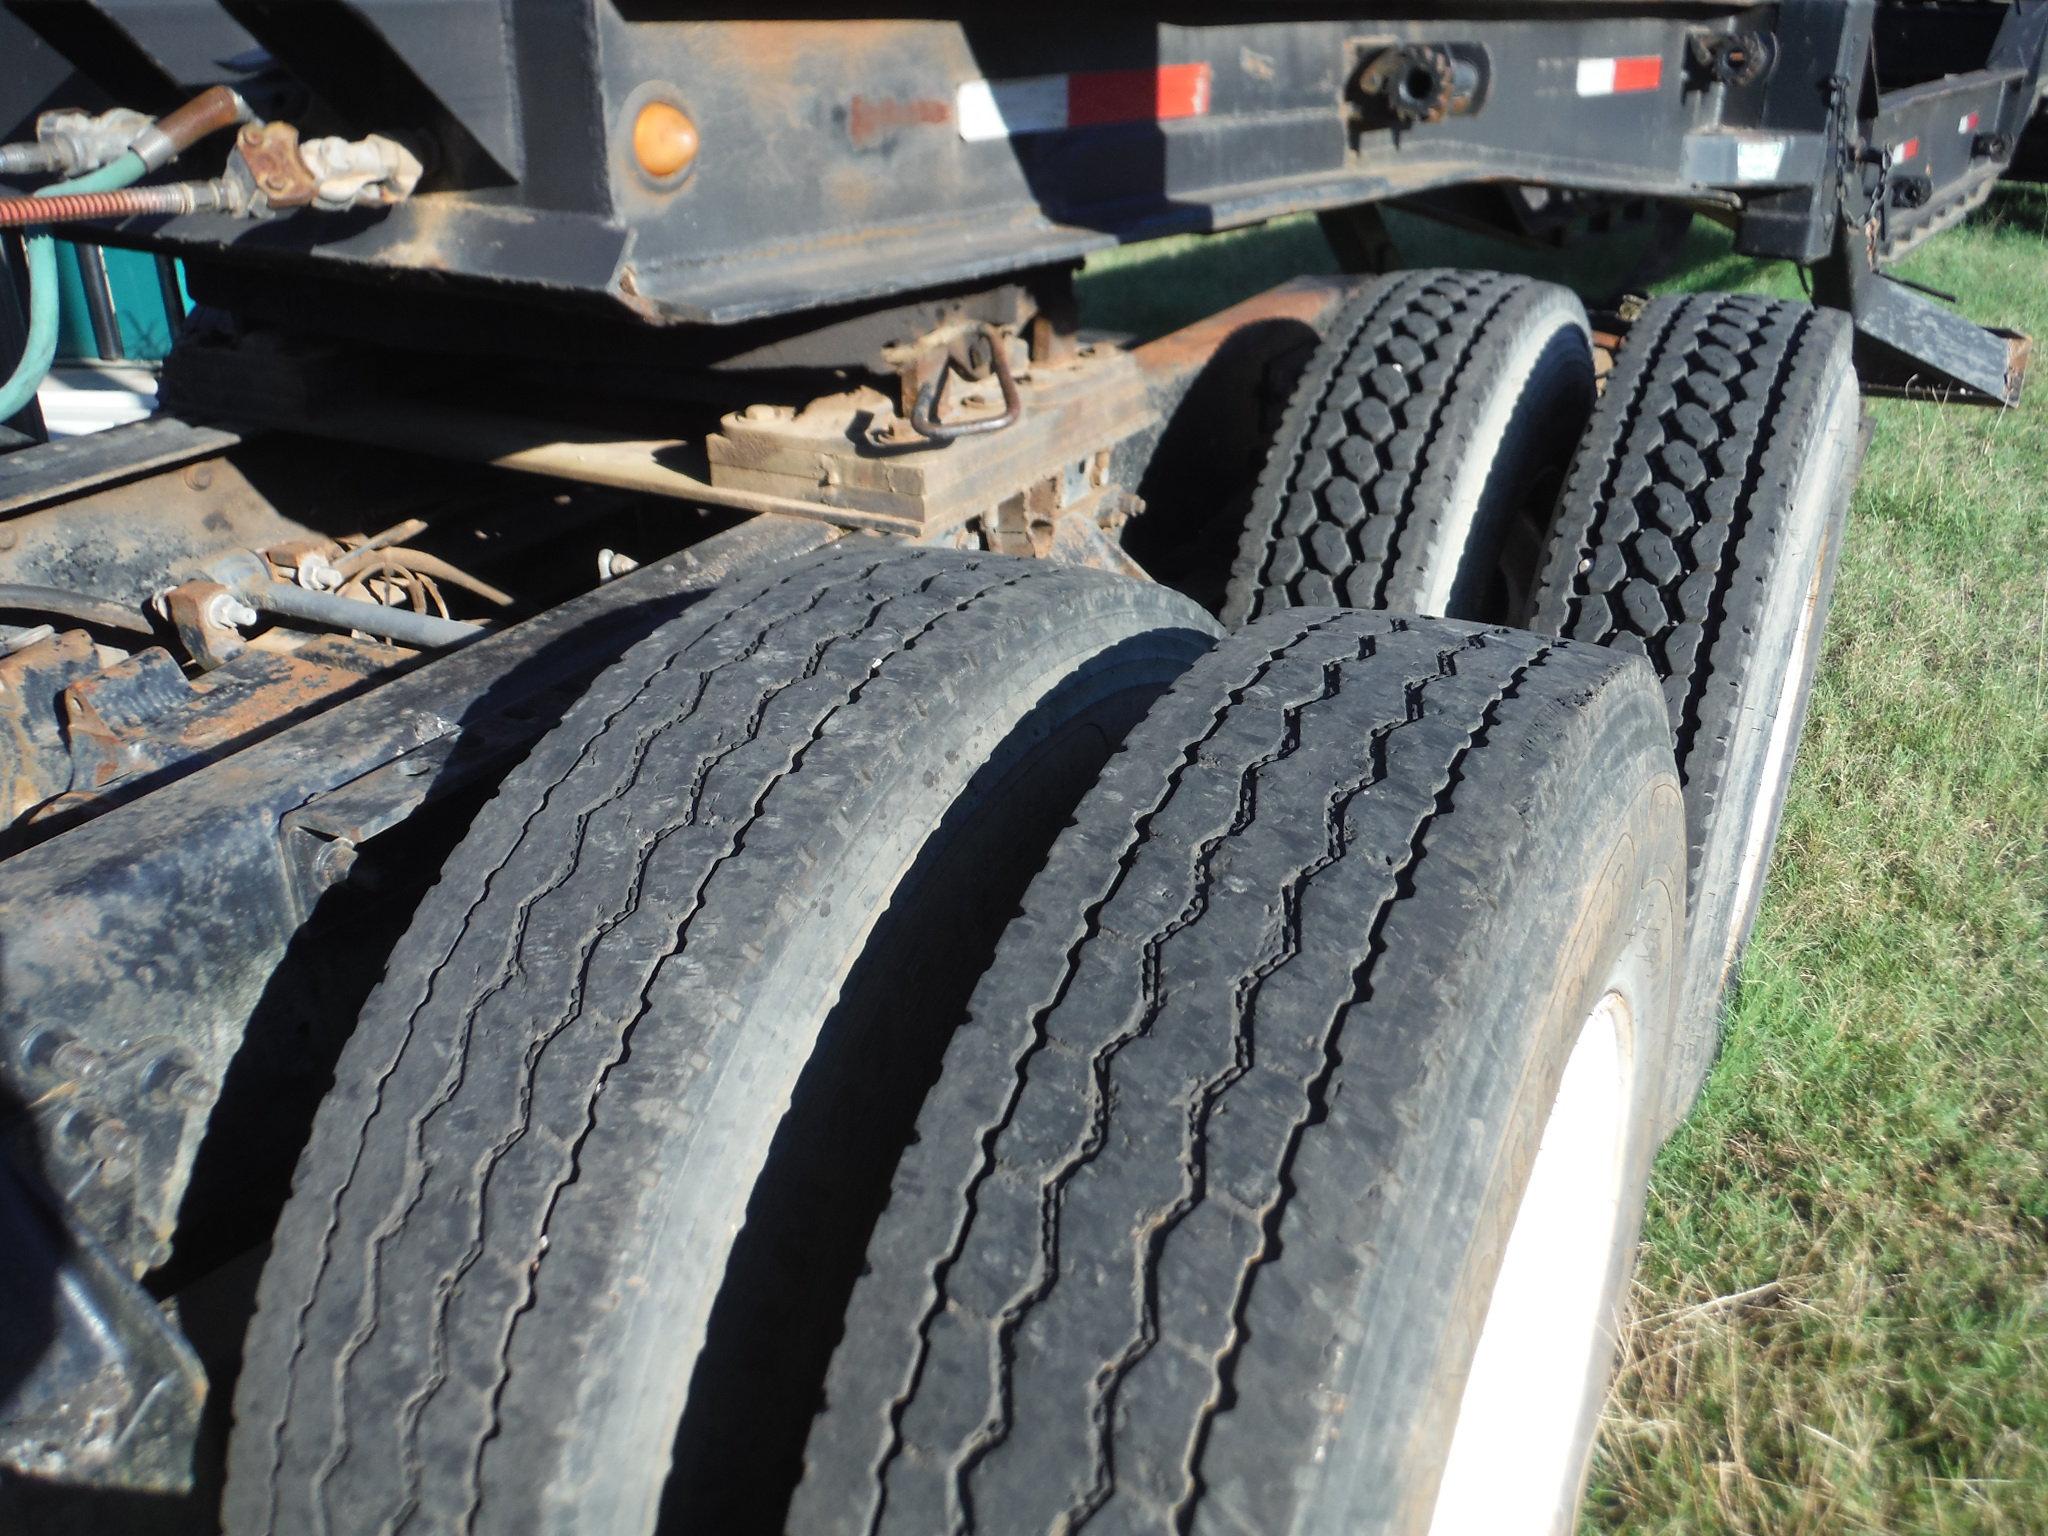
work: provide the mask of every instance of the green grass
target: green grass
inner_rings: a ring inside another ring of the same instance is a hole
[[[2048,377],[2022,408],[2008,412],[1879,401],[1799,765],[1723,1053],[1697,1110],[1657,1162],[1625,1359],[1606,1417],[1582,1529],[1631,1532],[2048,1531],[2048,526]],[[1084,312],[1097,322],[1153,330],[1329,261],[1312,224],[1301,223],[1099,260],[1083,279]],[[1905,261],[1905,274],[1960,295],[1965,313],[2048,339],[2048,195],[2006,188],[1984,212]],[[1700,224],[1675,287],[1799,293],[1795,273],[1735,257],[1723,233]],[[1397,229],[1410,261],[1521,266],[1511,248]]]
[[[1697,1112],[1661,1157],[1654,1180],[1630,1352],[1610,1410],[1586,1526],[1629,1531],[2016,1531],[2048,1529],[2048,893],[2048,413],[2039,387],[2020,410],[2004,413],[1879,401],[1812,710],[1760,920],[1719,1063]],[[2011,190],[1968,226],[1934,241],[1903,265],[1907,275],[1958,294],[1972,317],[2048,337],[2048,198]],[[1685,285],[1789,288],[1780,274],[1732,271],[1725,255],[1690,269]]]

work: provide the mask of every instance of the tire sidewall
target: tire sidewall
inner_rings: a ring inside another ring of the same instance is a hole
[[[1464,618],[1499,618],[1520,610],[1547,539],[1548,527],[1528,529],[1525,541],[1514,545],[1516,517],[1539,502],[1549,511],[1593,404],[1594,378],[1589,326],[1582,303],[1569,290],[1534,284],[1492,323],[1503,341],[1499,351],[1445,388],[1462,391],[1446,424],[1448,481],[1419,486],[1417,500],[1440,498],[1445,510],[1434,541],[1426,552],[1396,551],[1385,604],[1389,609]],[[1519,592],[1509,585],[1501,614],[1482,612],[1489,586],[1520,549],[1530,575]],[[1548,480],[1551,496],[1531,488]]]
[[[1844,362],[1830,385],[1803,449],[1786,514],[1787,534],[1765,579],[1769,586],[1748,664],[1739,669],[1724,756],[1717,773],[1722,792],[1708,814],[1689,894],[1691,916],[1685,984],[1674,1041],[1663,1118],[1667,1133],[1683,1118],[1698,1092],[1719,1044],[1721,1019],[1739,961],[1755,923],[1821,650],[1821,628],[1831,597],[1854,480],[1860,401],[1853,373]],[[1744,875],[1745,851],[1756,838],[1762,845],[1754,867]],[[1777,762],[1768,762],[1774,729],[1786,733]],[[1812,610],[1803,654],[1796,655],[1806,610]]]
[[[1569,1532],[1581,1500],[1594,1436],[1620,1341],[1652,1159],[1660,1140],[1658,1115],[1673,1010],[1678,996],[1684,923],[1681,866],[1656,867],[1657,822],[1676,822],[1683,801],[1673,777],[1647,785],[1623,818],[1564,951],[1569,957],[1539,1020],[1495,1170],[1496,1187],[1504,1197],[1476,1238],[1461,1293],[1463,1309],[1451,1332],[1435,1413],[1447,1398],[1454,1420],[1503,1258],[1572,1049],[1585,1022],[1609,990],[1621,993],[1628,1009],[1626,1119],[1619,1159],[1620,1212],[1602,1282],[1595,1323],[1596,1339],[1573,1411],[1571,1463],[1576,1469],[1552,1511],[1552,1529]],[[1442,1485],[1433,1479],[1413,1529],[1426,1532]],[[1440,1475],[1451,1435],[1449,1427],[1433,1446]],[[1418,1445],[1418,1461],[1433,1452]]]
[[[1359,1348],[1334,1390],[1347,1405],[1295,1529],[1321,1536],[1363,1529],[1422,1532],[1428,1529],[1464,1386],[1508,1239],[1563,1072],[1579,1031],[1612,979],[1626,976],[1632,1016],[1620,1185],[1622,1208],[1599,1304],[1602,1333],[1576,1406],[1572,1453],[1583,1467],[1604,1392],[1659,1124],[1657,1114],[1671,1022],[1680,984],[1684,926],[1683,800],[1666,748],[1661,759],[1647,750],[1630,771],[1584,776],[1576,806],[1551,821],[1549,841],[1522,856],[1553,869],[1552,901],[1507,903],[1469,941],[1476,967],[1459,985],[1473,997],[1499,999],[1489,1019],[1460,1034],[1447,1061],[1445,1091],[1433,1108],[1419,1113],[1398,1186],[1435,1195],[1407,1201],[1411,1215],[1383,1234],[1384,1252],[1440,1257],[1390,1270],[1371,1294],[1385,1348]],[[1662,730],[1661,712],[1647,691],[1640,702],[1645,730]],[[1532,985],[1530,959],[1544,968]]]

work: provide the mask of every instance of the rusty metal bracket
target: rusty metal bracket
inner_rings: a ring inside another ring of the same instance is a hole
[[[158,604],[162,613],[172,623],[188,655],[203,669],[212,670],[226,664],[243,650],[245,643],[239,628],[257,621],[255,611],[225,586],[209,580],[191,580],[163,593]]]
[[[236,137],[236,153],[246,170],[254,190],[252,200],[273,211],[308,206],[314,202],[320,181],[301,155],[298,129],[286,122],[252,123],[244,124]]]

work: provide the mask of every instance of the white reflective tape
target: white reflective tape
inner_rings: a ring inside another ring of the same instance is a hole
[[[996,140],[1019,134],[1064,129],[1068,120],[1068,77],[1062,74],[1000,81],[976,80],[960,84],[956,93],[956,115],[960,138],[970,141]]]
[[[1754,182],[1774,180],[1781,169],[1789,147],[1789,141],[1782,138],[1766,140],[1744,140],[1737,143],[1737,173],[1739,181]]]
[[[1583,59],[1578,62],[1576,76],[1577,93],[1583,97],[1654,92],[1661,87],[1663,76],[1663,60],[1660,55],[1649,54],[1606,58]]]

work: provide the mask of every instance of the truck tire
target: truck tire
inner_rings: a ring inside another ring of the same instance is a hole
[[[1710,296],[1655,301],[1632,329],[1571,469],[1528,626],[1542,633],[1594,641],[1646,655],[1663,681],[1687,807],[1690,879],[1688,960],[1663,1115],[1667,1133],[1691,1107],[1718,1046],[1724,998],[1752,927],[1807,705],[1860,454],[1860,400],[1851,360],[1852,326],[1844,314],[1758,297]]]
[[[1442,1480],[1447,1532],[1566,1529],[1612,1359],[1611,1321],[1632,1261],[1683,933],[1682,806],[1655,680],[1637,660],[1505,630],[1368,613],[1301,609],[1260,620],[1191,668],[1132,735],[1059,840],[955,1035],[868,1251],[792,1507],[791,1536],[1074,1531],[1353,1533],[1424,1529]]]
[[[1497,273],[1417,270],[1371,283],[1337,315],[1302,377],[1255,492],[1232,575],[1223,618],[1233,627],[1276,608],[1336,603],[1506,623],[1526,601],[1570,451],[1594,406],[1594,374],[1586,316],[1578,299],[1564,288]]]
[[[1206,615],[1176,593],[1098,572],[852,540],[667,622],[600,678],[506,783],[453,856],[366,1007],[320,1112],[264,1272],[238,1390],[223,1518],[228,1531],[634,1532],[654,1529],[672,1457],[739,1503],[763,1480],[785,1501],[868,1228],[947,1033],[1046,848],[1120,735],[1216,633]],[[732,1529],[713,1512],[691,1528]]]

